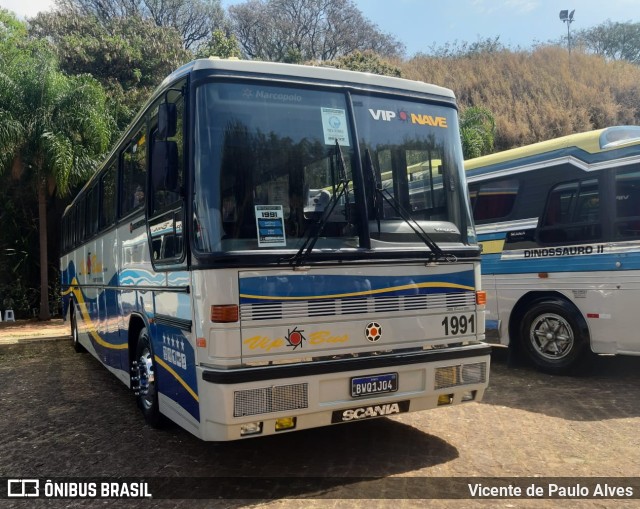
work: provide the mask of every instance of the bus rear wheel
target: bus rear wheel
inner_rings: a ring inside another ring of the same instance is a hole
[[[537,302],[525,313],[521,324],[520,337],[523,348],[530,360],[539,370],[552,374],[562,375],[575,373],[587,367],[590,354],[588,330],[585,321],[578,311],[566,301],[558,299]]]
[[[132,387],[134,388],[137,398],[137,403],[143,414],[145,421],[150,425],[157,428],[163,424],[163,419],[159,409],[157,385],[157,374],[150,337],[147,328],[143,328],[140,332],[137,344],[135,359],[132,366]]]

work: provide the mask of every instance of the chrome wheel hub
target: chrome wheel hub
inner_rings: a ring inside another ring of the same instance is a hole
[[[139,394],[143,404],[146,408],[150,408],[153,406],[155,394],[155,373],[154,375],[151,353],[146,347],[137,361],[137,375],[139,383]]]
[[[575,341],[573,331],[570,325],[562,316],[552,313],[547,313],[538,316],[533,322],[530,329],[529,336],[530,343],[538,354],[545,358],[555,360],[561,359],[565,357],[571,352]]]

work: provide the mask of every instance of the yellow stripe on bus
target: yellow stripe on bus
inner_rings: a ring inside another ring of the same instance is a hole
[[[195,400],[197,402],[199,402],[199,398],[197,394],[193,390],[173,369],[160,358],[156,355],[153,356],[157,364],[161,366],[171,374],[189,393]]]
[[[352,297],[373,295],[377,294],[403,290],[419,288],[452,288],[470,291],[474,291],[475,287],[453,283],[448,283],[436,282],[434,283],[422,283],[410,284],[387,288],[340,294],[322,295],[298,296],[291,297],[285,296],[270,296],[246,294],[240,294],[241,298],[269,300],[313,300],[332,299]]]
[[[128,344],[126,343],[118,344],[110,343],[103,339],[99,334],[87,310],[86,304],[84,300],[84,297],[81,291],[78,287],[78,281],[74,278],[70,286],[70,291],[72,291],[77,301],[83,321],[88,326],[88,332],[98,344],[106,348],[117,350],[128,349]]]

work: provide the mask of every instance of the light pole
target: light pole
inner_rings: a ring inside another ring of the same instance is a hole
[[[560,20],[567,23],[568,45],[568,49],[569,53],[571,52],[570,31],[570,24],[573,22],[574,18],[575,9],[570,12],[570,14],[568,10],[561,10],[559,14]]]

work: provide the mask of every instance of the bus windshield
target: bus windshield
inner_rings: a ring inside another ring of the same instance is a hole
[[[422,224],[433,222],[429,235],[437,242],[467,242],[467,229],[470,224],[465,185],[460,185],[462,166],[455,109],[422,102],[355,94],[351,98],[341,90],[325,90],[250,82],[208,82],[196,90],[194,153],[194,245],[199,252],[210,253],[299,249],[322,218],[322,231],[315,243],[315,250],[359,249],[370,234],[373,249],[411,244],[425,248],[412,229],[405,226],[392,202]],[[378,185],[387,198],[376,200],[374,177],[366,174],[358,180],[353,174],[367,164],[358,165],[356,142],[361,156],[368,153]],[[370,224],[359,220],[364,214],[370,218]],[[354,112],[355,124],[349,113],[351,108]]]

